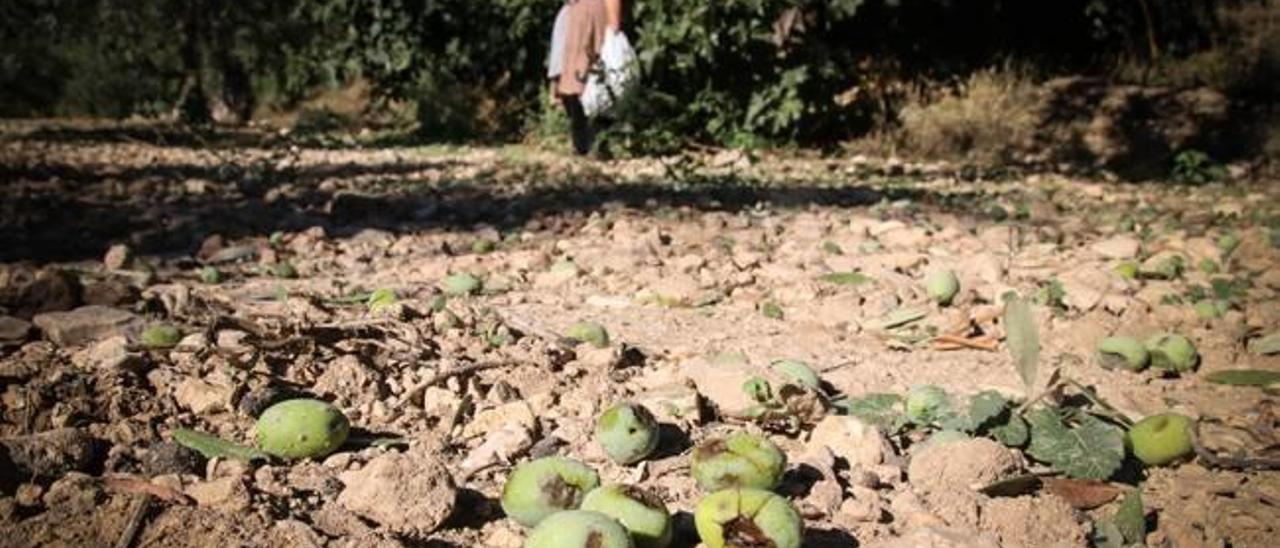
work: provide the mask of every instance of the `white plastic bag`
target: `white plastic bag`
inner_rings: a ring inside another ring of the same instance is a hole
[[[629,40],[622,31],[609,33],[605,38],[601,50],[600,58],[588,75],[581,98],[581,102],[587,116],[595,117],[608,111],[630,90],[634,88],[639,78],[636,54]]]

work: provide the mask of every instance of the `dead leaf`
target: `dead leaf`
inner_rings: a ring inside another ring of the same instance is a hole
[[[975,349],[989,351],[996,351],[998,348],[998,341],[993,337],[986,335],[968,338],[967,337],[945,334],[935,337],[933,340],[935,350],[944,350]]]
[[[1076,509],[1086,510],[1099,507],[1115,499],[1122,493],[1121,489],[1104,482],[1091,480],[1082,480],[1067,478],[1044,478],[1042,482],[1045,490],[1062,498]]]
[[[185,494],[172,488],[157,484],[138,478],[124,476],[102,477],[102,485],[106,490],[119,493],[151,495],[168,502],[180,504],[186,504],[191,501]]]

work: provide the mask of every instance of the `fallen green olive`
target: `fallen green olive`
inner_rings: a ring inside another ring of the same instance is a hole
[[[774,444],[764,437],[743,433],[735,433],[725,438],[709,440],[695,449],[692,455],[691,470],[693,477],[701,489],[708,492],[737,487],[772,489],[781,478],[787,462],[786,455]]]
[[[582,503],[581,509],[605,514],[619,521],[627,530],[637,548],[664,548],[671,543],[673,534],[671,515],[661,500],[651,493],[638,487],[626,485],[606,485],[598,488],[587,494]]]
[[[621,402],[614,405],[601,414],[597,422],[595,434],[605,452],[611,459],[620,464],[631,464],[642,460],[654,451],[659,441],[659,428],[656,420],[650,411],[641,405],[625,402]]]
[[[1191,419],[1185,416],[1173,413],[1164,413],[1147,417],[1135,424],[1128,432],[1129,439],[1134,455],[1145,464],[1152,466],[1162,466],[1190,456],[1194,452],[1191,440]]]
[[[176,327],[169,325],[154,325],[144,330],[140,336],[140,342],[144,347],[152,349],[163,349],[172,348],[178,345],[182,337],[182,333]]]
[[[959,291],[960,287],[959,280],[955,272],[950,270],[933,272],[925,281],[926,291],[930,299],[943,306],[950,304]]]
[[[281,402],[266,409],[256,421],[256,438],[258,447],[268,454],[287,459],[319,458],[328,455],[340,447],[348,437],[350,425],[345,415],[333,405],[323,401],[312,399],[294,399]]]
[[[1156,335],[1145,341],[1145,345],[1151,356],[1151,367],[1174,373],[1181,373],[1195,369],[1199,363],[1199,355],[1193,343],[1183,335],[1171,334]]]
[[[1118,336],[1105,338],[1099,342],[1097,348],[1099,355],[1099,359],[1103,367],[1110,369],[1124,369],[1132,371],[1140,371],[1148,365],[1150,358],[1147,348],[1139,341],[1131,337]]]

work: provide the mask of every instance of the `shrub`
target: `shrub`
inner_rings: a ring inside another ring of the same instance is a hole
[[[1038,93],[1030,80],[1014,71],[1006,69],[977,72],[953,92],[933,101],[919,101],[906,105],[901,112],[901,126],[898,135],[905,150],[931,157],[961,159],[984,163],[1013,160],[1016,153],[1027,150],[1038,123]]]

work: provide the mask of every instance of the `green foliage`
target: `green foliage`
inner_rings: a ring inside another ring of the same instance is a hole
[[[1227,170],[1221,165],[1216,163],[1204,152],[1197,150],[1188,150],[1179,153],[1174,158],[1174,163],[1171,174],[1173,179],[1178,182],[1192,184],[1203,184],[1221,180],[1227,178]]]
[[[1059,410],[1044,406],[1031,411],[1025,416],[1030,425],[1030,442],[1026,451],[1031,457],[1051,465],[1073,478],[1082,479],[1105,480],[1119,469],[1125,457],[1124,431],[1089,414],[1079,413],[1074,425],[1068,424]]]
[[[872,393],[856,399],[848,399],[835,402],[834,406],[843,410],[845,414],[853,416],[883,429],[886,433],[893,434],[905,427],[909,423],[903,410],[904,400],[900,395],[887,393]]]

